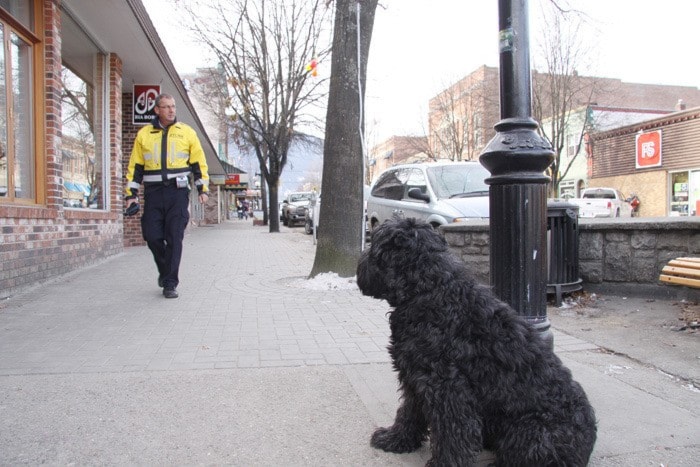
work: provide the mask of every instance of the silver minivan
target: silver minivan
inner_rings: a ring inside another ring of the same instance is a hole
[[[456,222],[462,222],[477,219],[489,219],[489,186],[483,181],[491,175],[478,161],[451,162],[445,161],[397,165],[382,172],[373,184],[367,202],[367,212],[370,229],[395,216],[424,220],[435,227]]]

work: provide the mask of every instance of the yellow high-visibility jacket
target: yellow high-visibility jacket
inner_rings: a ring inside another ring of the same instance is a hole
[[[139,130],[135,139],[127,171],[126,199],[137,197],[140,184],[174,183],[176,177],[191,174],[195,185],[199,193],[207,193],[209,180],[208,169],[203,149],[195,130],[188,125],[177,121],[166,128],[162,128],[157,117],[152,122]]]

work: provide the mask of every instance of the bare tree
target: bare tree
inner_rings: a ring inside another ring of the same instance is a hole
[[[487,137],[493,130],[488,126],[497,117],[498,101],[498,69],[483,66],[446,88],[430,100],[428,113],[429,137],[423,152],[433,159],[472,160],[476,159],[487,142]]]
[[[183,6],[195,20],[190,26],[195,36],[213,52],[226,78],[229,99],[227,103],[237,127],[241,129],[241,139],[255,152],[269,195],[269,232],[279,232],[278,191],[279,180],[287,161],[287,155],[292,139],[304,137],[299,128],[310,128],[318,124],[319,118],[314,112],[323,107],[328,81],[314,76],[315,72],[307,66],[313,61],[320,64],[330,53],[330,15],[325,0],[232,0],[228,1],[220,0],[204,3],[192,0]]]
[[[311,276],[326,272],[334,272],[344,278],[355,275],[357,262],[361,254],[364,225],[363,197],[364,117],[363,107],[366,79],[367,64],[376,8],[379,0],[336,0],[331,77],[326,123],[326,135],[324,147],[323,187],[323,199],[320,210],[320,224],[316,254]]]
[[[580,38],[583,21],[581,14],[576,11],[568,10],[556,2],[549,2],[543,7],[544,29],[541,34],[539,47],[544,65],[544,71],[532,73],[533,91],[533,117],[542,124],[539,131],[542,136],[549,140],[555,153],[554,160],[548,171],[551,178],[550,193],[553,198],[557,196],[560,181],[564,178],[578,155],[578,150],[563,168],[562,156],[569,146],[580,148],[585,132],[592,126],[587,113],[581,126],[577,127],[574,135],[572,121],[574,110],[589,106],[599,86],[594,78],[580,76],[576,70],[583,65],[590,51],[583,47]]]
[[[429,123],[430,128],[427,151],[423,151],[434,159],[462,160],[468,146],[469,130],[469,115],[467,101],[469,96],[465,94],[462,80],[455,85],[450,86],[430,100]]]

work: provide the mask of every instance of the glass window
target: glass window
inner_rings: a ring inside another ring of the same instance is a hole
[[[10,46],[12,89],[12,97],[13,107],[11,111],[13,125],[12,129],[15,159],[14,170],[14,189],[16,198],[34,199],[36,194],[35,188],[35,164],[33,158],[34,152],[31,120],[33,116],[32,107],[31,78],[32,74],[31,65],[31,46],[25,41],[13,32],[11,36]]]
[[[408,197],[408,191],[412,188],[419,188],[423,194],[427,194],[427,189],[425,177],[423,173],[420,169],[409,169],[408,172],[408,176],[405,189],[404,198],[411,200],[414,200]]]
[[[407,171],[404,169],[391,169],[381,175],[372,190],[372,196],[396,200],[402,199],[404,192],[404,186],[407,176]]]
[[[700,170],[690,170],[689,189],[689,201],[690,215],[700,216]]]
[[[68,68],[64,66],[62,70],[62,131],[63,188],[64,206],[77,207],[105,208],[100,194],[102,183],[102,170],[101,147],[99,143],[99,133],[95,131],[95,125],[100,123],[95,118],[96,109],[94,96],[95,90],[93,86],[80,78]]]
[[[438,198],[481,196],[489,193],[489,188],[485,181],[491,174],[484,167],[477,163],[464,163],[460,164],[429,167],[427,171],[432,188]]]
[[[7,22],[0,20],[0,40],[3,44],[0,48],[0,198],[12,201],[35,202],[37,196],[34,111],[34,81],[33,56],[35,52],[32,40]],[[4,2],[0,1],[0,7],[11,13],[19,15],[16,19],[24,23],[32,18],[32,2],[26,1]]]
[[[684,171],[670,174],[671,181],[670,186],[671,190],[670,215],[673,216],[687,216],[689,213],[689,200],[690,190],[688,172]]]
[[[63,203],[65,207],[96,209],[106,209],[107,194],[105,189],[108,185],[105,181],[108,152],[105,135],[107,136],[106,95],[107,58],[65,10],[62,17],[63,61],[61,74],[62,138],[62,151]]]
[[[0,0],[0,6],[8,12],[13,18],[17,20],[25,27],[31,31],[34,31],[33,16],[33,5],[31,0]]]
[[[8,114],[7,107],[7,98],[5,90],[7,89],[5,73],[0,72],[0,197],[8,197],[9,177],[9,155],[7,150],[8,144],[7,118]],[[0,70],[5,70],[5,56],[4,47],[0,47]],[[4,43],[4,25],[0,23],[0,42]]]

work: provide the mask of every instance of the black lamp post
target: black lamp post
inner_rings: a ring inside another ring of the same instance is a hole
[[[527,319],[551,342],[552,337],[546,311],[546,292],[547,272],[546,265],[547,185],[550,179],[543,173],[553,160],[553,152],[550,144],[536,133],[539,124],[531,118],[531,81],[529,52],[527,0],[499,0],[500,105],[501,119],[495,126],[497,134],[488,144],[480,156],[480,161],[492,174],[486,181],[490,187],[490,280],[496,294]]]

